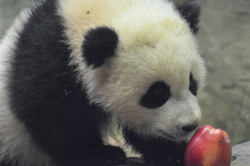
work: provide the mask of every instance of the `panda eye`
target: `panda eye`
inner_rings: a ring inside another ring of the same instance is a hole
[[[189,79],[190,84],[189,87],[190,92],[195,96],[197,95],[198,87],[198,83],[197,82],[193,77],[192,73],[191,72]]]
[[[147,92],[141,99],[140,104],[145,107],[151,109],[153,109],[161,106],[165,104],[170,97],[171,95],[170,91],[170,87],[163,82],[161,81],[157,81],[159,82],[156,82],[150,86]]]

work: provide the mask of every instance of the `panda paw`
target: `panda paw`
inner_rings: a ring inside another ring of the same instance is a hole
[[[96,152],[91,155],[91,153],[88,157],[84,158],[83,162],[80,163],[82,164],[78,164],[75,166],[80,166],[78,165],[85,166],[112,166],[126,164],[127,162],[127,158],[124,151],[121,148],[112,146],[104,146]]]
[[[103,160],[103,164],[101,165],[106,166],[111,166],[115,165],[126,164],[127,162],[127,158],[125,153],[121,148],[112,146],[105,146],[103,150],[101,159]]]
[[[160,158],[153,160],[146,160],[146,163],[152,164],[156,166],[184,166],[184,161],[180,159],[173,159],[169,158],[159,159]]]

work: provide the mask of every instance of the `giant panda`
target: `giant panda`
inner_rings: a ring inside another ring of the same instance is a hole
[[[109,130],[113,126],[118,126],[127,144],[142,156],[146,162],[155,165],[183,165],[183,155],[187,140],[193,130],[197,127],[201,117],[201,113],[197,100],[197,94],[202,91],[206,72],[204,62],[198,51],[196,39],[200,10],[200,6],[193,2],[176,5],[166,0],[36,0],[23,10],[2,40],[0,47],[0,166],[43,166],[47,165],[66,166],[107,166],[123,164],[127,162],[126,155],[121,148],[108,145],[105,139]]]

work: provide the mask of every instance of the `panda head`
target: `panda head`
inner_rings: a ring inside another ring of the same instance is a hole
[[[89,29],[84,35],[84,41],[82,45],[83,55],[86,65],[86,70],[83,80],[90,100],[102,107],[113,115],[120,125],[125,126],[141,135],[162,137],[173,140],[180,140],[184,138],[197,127],[201,116],[200,109],[198,105],[196,97],[198,93],[202,89],[204,82],[205,69],[203,61],[198,53],[195,38],[199,16],[200,7],[193,3],[188,3],[175,8],[170,4],[156,8],[152,7],[135,10],[133,8],[120,15],[117,19],[113,19],[108,26],[99,26]]]

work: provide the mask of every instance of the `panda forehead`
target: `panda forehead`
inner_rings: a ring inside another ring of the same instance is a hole
[[[195,41],[192,35],[181,35],[171,34],[167,31],[162,31],[162,36],[160,37],[152,31],[148,36],[146,33],[137,38],[131,39],[134,36],[130,34],[126,35],[131,36],[130,41],[124,40],[121,39],[119,47],[117,51],[118,56],[116,57],[118,66],[123,65],[125,66],[121,68],[127,67],[131,66],[135,70],[139,70],[143,69],[150,75],[151,72],[155,76],[163,78],[168,77],[172,77],[171,81],[172,80],[179,80],[178,77],[180,76],[182,77],[189,74],[195,61],[199,57]],[[156,38],[153,40],[149,40],[149,36],[153,36],[150,38]],[[140,73],[144,73],[141,70]]]
[[[163,16],[159,17],[155,16],[148,17],[142,12],[140,14],[136,14],[136,17],[133,17],[133,14],[125,17],[126,18],[121,17],[117,20],[116,20],[114,25],[112,25],[118,34],[120,43],[120,48],[133,56],[138,56],[145,61],[151,61],[155,62],[154,59],[159,60],[166,64],[176,64],[173,66],[182,66],[186,65],[192,61],[198,55],[197,51],[195,38],[191,33],[186,23],[179,16],[175,11],[170,11],[171,14],[167,14]],[[137,57],[127,57],[132,59]],[[150,20],[155,17],[158,19]],[[144,57],[140,57],[141,54]]]
[[[187,37],[192,38],[189,28],[185,21],[181,19],[177,13],[173,9],[167,12],[165,11],[143,12],[134,11],[127,11],[131,14],[126,14],[121,15],[118,19],[113,21],[111,25],[117,32],[120,38],[121,43],[125,46],[132,46],[139,45],[143,46],[144,45],[154,47],[156,47],[158,43],[168,42],[175,38],[178,38],[178,41],[184,41]]]
[[[160,53],[152,48],[148,47],[149,48],[139,48],[134,50],[126,51],[120,51],[120,55],[113,59],[112,67],[113,73],[110,75],[116,76],[119,80],[121,82],[132,82],[133,85],[130,87],[137,87],[144,84],[148,86],[153,83],[158,81],[162,81],[166,82],[169,86],[173,87],[179,86],[177,87],[187,88],[188,84],[189,77],[192,67],[193,61],[190,57],[183,58],[181,55],[180,57],[173,55],[167,55],[166,51],[165,54]]]
[[[122,63],[123,65],[122,69],[132,67],[128,70],[134,71],[133,70],[140,74],[142,78],[141,79],[146,81],[148,84],[152,83],[156,81],[164,81],[174,88],[186,88],[188,85],[189,75],[195,60],[199,56],[197,50],[196,46],[196,42],[193,36],[188,32],[188,28],[183,24],[177,26],[176,24],[171,27],[163,26],[159,26],[159,24],[153,24],[145,21],[145,25],[138,27],[138,30],[131,28],[128,33],[128,30],[124,31],[119,31],[118,27],[118,33],[120,37],[120,48],[117,52],[119,56],[117,56],[118,62],[118,69]],[[135,77],[140,77],[137,74],[135,73]],[[146,27],[148,28],[141,28]]]

